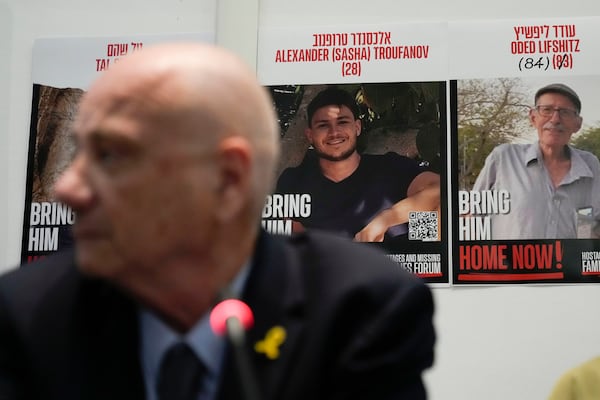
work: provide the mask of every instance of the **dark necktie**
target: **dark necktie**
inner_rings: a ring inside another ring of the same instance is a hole
[[[181,342],[171,346],[164,356],[160,367],[157,384],[158,400],[196,400],[204,376],[206,372],[206,368],[187,344]]]

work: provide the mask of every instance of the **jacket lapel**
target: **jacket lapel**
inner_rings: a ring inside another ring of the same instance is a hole
[[[87,371],[84,377],[87,381],[83,386],[87,392],[83,398],[90,399],[145,399],[145,392],[139,359],[139,342],[137,310],[135,304],[115,288],[97,280],[86,280],[82,286],[81,301],[77,308],[78,334],[74,336],[81,338],[82,367]]]
[[[293,366],[298,351],[304,324],[304,284],[301,274],[299,257],[293,248],[285,243],[283,239],[271,236],[262,232],[256,249],[251,272],[244,293],[243,298],[253,311],[255,320],[254,327],[249,330],[246,337],[246,350],[254,370],[261,395],[265,399],[276,399],[281,390],[283,378]],[[237,368],[229,350],[223,373],[219,399],[230,400],[244,398],[237,374]]]

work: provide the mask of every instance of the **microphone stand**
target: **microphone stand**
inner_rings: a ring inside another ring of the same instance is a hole
[[[259,391],[256,378],[253,372],[252,366],[244,345],[245,345],[245,331],[239,319],[235,317],[230,317],[226,319],[226,325],[227,337],[232,346],[242,388],[246,400],[260,400]]]

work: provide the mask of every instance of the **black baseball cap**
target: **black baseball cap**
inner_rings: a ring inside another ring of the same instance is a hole
[[[548,93],[557,93],[563,95],[571,100],[571,102],[575,105],[577,112],[581,112],[581,102],[576,92],[572,89],[566,85],[561,83],[554,83],[543,87],[538,90],[535,95],[535,104],[537,104],[538,98],[542,95]]]

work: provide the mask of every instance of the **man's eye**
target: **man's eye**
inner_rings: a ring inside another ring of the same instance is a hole
[[[98,149],[96,152],[96,158],[102,165],[109,166],[115,163],[121,156],[120,151],[113,149],[107,148],[105,149]]]

